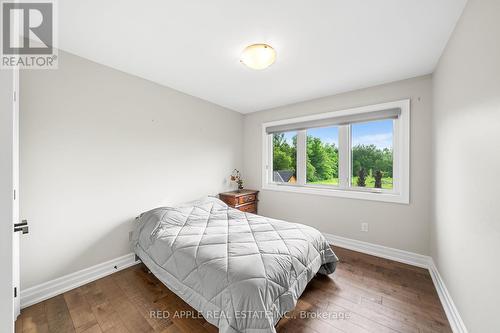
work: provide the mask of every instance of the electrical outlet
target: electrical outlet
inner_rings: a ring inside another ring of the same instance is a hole
[[[361,231],[363,232],[367,232],[369,231],[369,227],[368,223],[361,223]]]

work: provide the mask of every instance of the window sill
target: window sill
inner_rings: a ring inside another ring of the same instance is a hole
[[[409,197],[397,193],[379,192],[364,190],[356,190],[354,189],[350,190],[331,188],[332,187],[324,188],[317,186],[305,186],[281,184],[264,184],[262,188],[264,190],[308,194],[326,196],[338,197],[373,201],[386,202],[404,204],[409,204]]]

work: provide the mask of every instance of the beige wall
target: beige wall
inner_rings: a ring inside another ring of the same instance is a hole
[[[60,51],[59,69],[52,71],[22,71],[21,80],[21,216],[30,220],[30,234],[23,236],[21,245],[22,287],[26,288],[105,261],[129,253],[128,239],[132,219],[142,212],[160,205],[192,199],[228,188],[228,176],[235,167],[242,168],[241,143],[242,115],[207,102]]]
[[[246,115],[244,121],[244,142],[245,146],[244,165],[244,175],[248,187],[261,189],[261,167],[262,123],[270,121],[385,102],[411,98],[411,188],[409,205],[293,193],[262,191],[259,210],[260,214],[310,225],[324,232],[424,254],[428,253],[429,238],[431,179],[431,149],[430,126],[432,102],[432,83],[430,75],[412,79],[286,106]],[[359,230],[361,222],[369,222],[369,233],[364,233]]]
[[[434,77],[434,106],[433,133],[435,144],[434,162],[435,176],[435,196],[434,221],[431,232],[431,253],[470,333],[500,332],[500,308],[498,304],[500,297],[500,269],[497,260],[500,250],[500,217],[498,209],[500,203],[498,191],[500,185],[500,0],[469,0],[464,12],[440,61]]]

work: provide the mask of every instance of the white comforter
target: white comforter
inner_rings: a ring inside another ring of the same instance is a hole
[[[206,320],[218,327],[220,332],[275,332],[274,326],[285,312],[292,310],[307,284],[316,273],[329,274],[335,270],[337,258],[320,232],[309,226],[277,220],[239,211],[214,198],[208,198],[185,206],[158,208],[142,214],[139,219],[133,242],[134,250],[144,263],[163,283],[194,308],[202,313]]]

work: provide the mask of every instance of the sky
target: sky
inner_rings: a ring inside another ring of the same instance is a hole
[[[367,145],[374,144],[380,149],[387,148],[392,148],[393,120],[389,119],[388,120],[384,120],[353,124],[352,127],[352,137],[353,145],[363,144]],[[338,127],[327,127],[325,128],[316,128],[307,130],[307,134],[315,137],[319,137],[323,141],[329,143],[334,143],[338,147]],[[296,132],[289,132],[284,134],[286,139],[291,145],[292,139]]]

